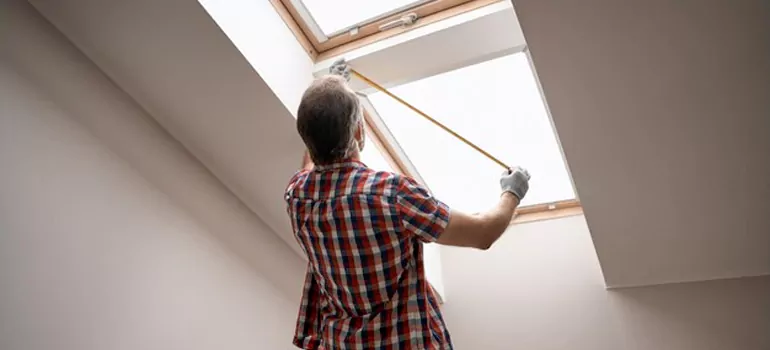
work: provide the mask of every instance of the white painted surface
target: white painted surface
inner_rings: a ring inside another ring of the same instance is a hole
[[[154,1],[150,0],[128,1],[72,0],[57,1],[33,0],[32,4],[114,81],[180,142],[293,249],[298,256],[302,254],[291,231],[282,195],[289,178],[300,167],[304,146],[296,132],[293,115],[199,3],[195,1]],[[253,41],[267,40],[275,33],[258,31],[254,33]]]
[[[664,350],[718,350],[727,349],[762,350],[770,348],[770,277],[762,277],[609,290],[605,289],[601,271],[584,218],[577,216],[566,218],[518,225],[513,227],[488,251],[442,247],[444,280],[450,297],[444,305],[444,316],[457,349],[507,350],[512,349],[637,350],[657,349]]]
[[[423,245],[423,255],[425,272],[426,278],[433,287],[435,291],[439,294],[443,301],[447,300],[446,288],[444,284],[443,271],[441,255],[441,246],[435,243]]]
[[[269,1],[239,0],[198,0],[201,4],[276,95],[280,98],[288,110],[295,116],[302,94],[313,78],[313,62]]]
[[[515,6],[581,200],[608,286],[638,285],[770,274],[770,181],[770,99],[770,7],[766,1],[671,1],[659,0],[629,3],[603,0],[577,1],[515,0]]]
[[[0,165],[0,281],[0,348],[10,350],[43,349],[249,349],[260,348],[289,349],[304,263],[201,165],[24,1],[2,0],[0,40]]]

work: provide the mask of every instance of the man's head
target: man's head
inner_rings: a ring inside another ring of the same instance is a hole
[[[314,163],[321,165],[329,164],[350,158],[362,149],[364,140],[362,110],[356,94],[348,87],[344,78],[334,75],[328,75],[314,81],[303,95],[299,106],[297,118],[297,129],[307,148]]]

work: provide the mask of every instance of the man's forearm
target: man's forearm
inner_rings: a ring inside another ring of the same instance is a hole
[[[520,201],[526,194],[529,188],[530,175],[526,169],[519,167],[515,167],[502,174],[500,181],[502,192],[499,202],[493,209],[481,214],[468,215],[461,212],[451,211],[449,223],[439,238],[437,242],[441,244],[486,249],[490,247],[506,230]]]
[[[519,202],[518,198],[512,194],[506,192],[501,197],[497,205],[492,209],[484,213],[469,215],[455,210],[451,211],[449,224],[437,241],[440,244],[467,247],[474,247],[480,249],[487,249],[505,232],[512,218],[513,213]]]
[[[517,197],[511,193],[506,192],[501,195],[500,201],[494,208],[482,215],[482,219],[484,222],[485,229],[483,230],[489,245],[495,242],[505,231],[509,225],[519,201]]]

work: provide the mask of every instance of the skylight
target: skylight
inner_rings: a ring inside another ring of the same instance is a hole
[[[574,190],[526,53],[517,53],[391,88],[390,91],[422,110],[510,165],[520,165],[526,167],[532,175],[529,193],[521,206],[555,202],[575,198]],[[498,181],[502,168],[383,93],[372,93],[368,98],[435,195],[454,208],[472,212],[484,210],[495,203],[500,193]]]
[[[315,59],[318,55],[332,54],[331,50],[348,51],[369,43],[366,39],[376,35],[376,41],[433,23],[440,17],[450,17],[482,7],[490,4],[490,0],[269,0],[273,5],[295,35],[305,50]],[[491,0],[491,2],[501,2],[505,0]]]
[[[301,0],[303,4],[322,31],[329,37],[339,32],[392,13],[404,10],[425,2],[425,0],[390,0],[386,1],[382,0]]]

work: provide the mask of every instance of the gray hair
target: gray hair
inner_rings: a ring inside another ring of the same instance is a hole
[[[328,75],[315,80],[303,94],[298,110],[296,123],[298,132],[306,145],[312,159],[317,164],[321,165],[330,164],[348,158],[358,146],[355,137],[356,130],[362,121],[362,109],[356,95],[347,85],[345,80],[340,76]]]

